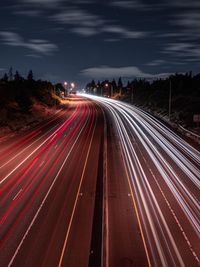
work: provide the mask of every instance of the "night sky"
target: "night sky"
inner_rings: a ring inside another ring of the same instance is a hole
[[[176,72],[192,71],[198,74],[200,63],[200,0],[162,0],[158,1],[146,0],[106,0],[99,1],[89,0],[0,0],[0,77],[12,66],[14,70],[18,69],[22,75],[26,75],[29,69],[33,70],[35,77],[49,80],[53,82],[74,81],[80,87],[84,86],[87,81],[109,78],[116,78],[120,76],[131,79],[135,77],[157,77]]]

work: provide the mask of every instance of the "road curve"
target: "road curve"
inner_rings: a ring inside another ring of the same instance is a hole
[[[83,97],[78,96],[73,99],[68,109],[58,110],[54,116],[30,130],[17,136],[0,140],[0,267],[10,266],[19,267],[33,266],[44,267],[83,266],[124,267],[128,266],[167,267],[195,267],[200,265],[200,211],[199,207],[200,169],[200,152],[186,142],[170,129],[152,116],[138,108],[121,102],[105,98],[91,96]]]
[[[99,97],[88,96],[105,109],[109,117],[110,123],[117,136],[121,151],[132,200],[132,204],[134,208],[145,251],[148,266],[194,266],[199,266],[200,262],[200,210],[199,206],[200,172],[200,152],[191,146],[166,126],[149,114],[140,109],[118,101]],[[116,246],[113,247],[111,238],[109,241],[110,250],[116,250]],[[112,217],[109,221],[111,222],[109,228],[112,229]],[[118,208],[120,217],[123,212]],[[108,208],[112,205],[108,203]]]

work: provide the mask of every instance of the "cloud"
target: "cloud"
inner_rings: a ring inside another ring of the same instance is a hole
[[[37,58],[35,59],[41,58],[41,55],[35,54],[27,54],[26,57]]]
[[[108,26],[110,25],[103,27],[102,31],[109,33],[122,35],[121,36],[121,37],[126,38],[133,38],[133,39],[145,37],[147,34],[146,32],[138,31],[134,31],[128,30],[125,28],[121,26],[114,26],[116,25]]]
[[[125,78],[145,78],[149,79],[154,78],[163,78],[168,76],[172,74],[171,73],[167,73],[153,74],[145,73],[135,66],[121,67],[113,67],[105,66],[101,66],[99,67],[94,67],[82,70],[81,73],[83,76],[95,79],[106,79],[122,77]]]
[[[164,53],[168,54],[176,58],[179,58],[184,61],[195,62],[199,62],[200,58],[200,48],[198,44],[192,43],[180,42],[177,42],[173,43],[169,43],[168,45],[163,52]]]
[[[166,61],[164,60],[156,59],[158,60],[154,60],[148,63],[145,64],[148,66],[153,66],[151,67],[158,66],[162,65],[166,63]]]
[[[27,10],[18,10],[13,13],[16,15],[21,15],[31,17],[36,17],[41,15],[42,14],[41,10],[29,10],[25,9]]]
[[[86,37],[98,34],[99,33],[95,28],[89,27],[79,27],[71,29],[71,32],[73,32],[79,35],[81,35],[85,37]]]
[[[60,23],[65,24],[82,26],[87,27],[93,27],[102,25],[104,22],[99,16],[95,15],[92,14],[86,11],[76,8],[69,8],[66,10],[62,11],[59,13],[51,17],[54,20]]]
[[[136,0],[114,0],[116,1],[112,1],[111,4],[113,6],[120,7],[118,8],[131,9],[141,9],[143,10],[147,8],[148,6],[140,1]]]
[[[194,11],[189,11],[187,12],[183,12],[183,13],[176,16],[175,21],[174,21],[176,25],[178,25],[180,28],[181,33],[184,35],[185,39],[198,40],[199,42],[200,34],[200,12]]]
[[[1,31],[0,32],[0,39],[2,39],[3,43],[3,44],[11,46],[22,47],[29,49],[40,54],[47,55],[49,55],[53,53],[58,50],[58,46],[46,40],[35,39],[29,40],[26,43],[25,40],[18,34],[13,32]]]
[[[25,3],[32,4],[36,4],[50,6],[55,5],[53,6],[57,5],[63,1],[64,0],[22,0],[20,1]]]
[[[146,32],[129,30],[121,26],[117,25],[107,25],[108,21],[104,19],[97,15],[89,13],[89,12],[81,9],[75,8],[70,8],[67,10],[61,11],[61,12],[51,17],[51,19],[63,24],[67,24],[73,26],[73,27],[70,31],[74,33],[78,34],[82,36],[87,37],[99,34],[106,33],[118,35],[117,37],[120,38],[131,38],[133,39],[145,37],[147,34]]]
[[[195,8],[193,9],[200,7],[200,3],[199,0],[189,0],[191,1],[185,0],[172,0],[169,2],[168,0],[167,3],[173,6],[175,6],[181,8]]]

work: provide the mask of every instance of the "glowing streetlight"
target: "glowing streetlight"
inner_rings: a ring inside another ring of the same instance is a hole
[[[68,85],[67,81],[64,81],[65,94],[66,97],[67,94],[67,85]]]
[[[111,99],[113,95],[113,87],[111,83],[110,85],[110,95]],[[105,87],[108,88],[109,86],[108,82],[107,84],[106,82]]]
[[[72,81],[71,86],[73,89],[75,86],[75,85]]]

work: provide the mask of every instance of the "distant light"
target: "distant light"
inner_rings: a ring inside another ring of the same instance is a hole
[[[75,84],[73,83],[71,83],[71,87],[74,88],[75,86]]]
[[[64,86],[68,86],[66,85],[68,84],[65,80],[64,85]]]

